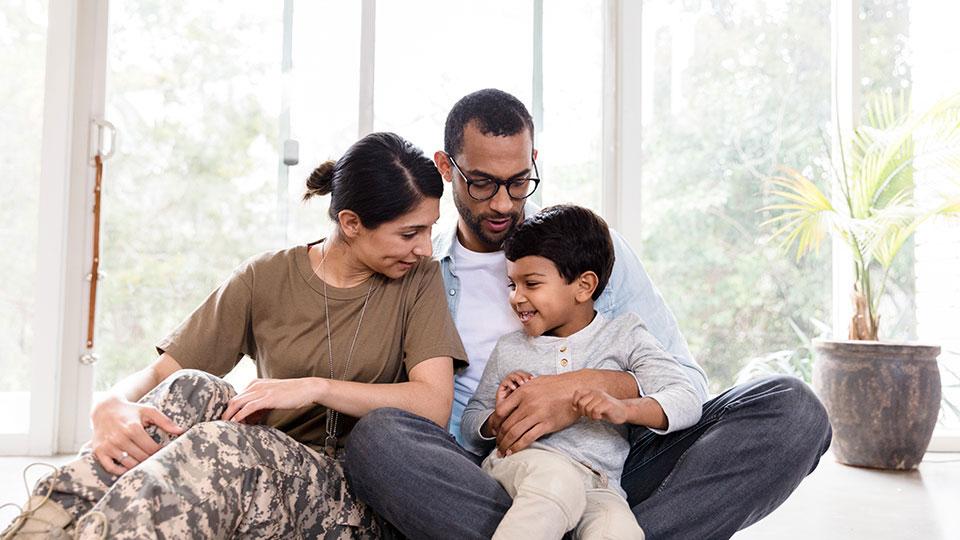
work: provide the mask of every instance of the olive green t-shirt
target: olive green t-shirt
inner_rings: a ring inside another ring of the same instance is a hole
[[[311,267],[307,244],[253,257],[241,266],[171,333],[157,344],[159,353],[167,352],[184,368],[198,369],[223,377],[246,355],[254,360],[259,378],[331,377],[324,300],[324,284]],[[393,280],[377,274],[355,288],[326,287],[333,357],[333,378],[364,383],[392,383],[406,381],[408,372],[420,362],[435,357],[452,356],[457,367],[466,364],[467,357],[447,307],[438,261],[423,258],[401,278]],[[300,409],[270,411],[262,421],[312,448],[322,448],[326,433],[326,408],[312,406]],[[357,419],[340,414],[338,432],[341,443]],[[358,337],[348,369],[344,372],[355,333]],[[369,289],[369,299],[361,322],[360,316]]]

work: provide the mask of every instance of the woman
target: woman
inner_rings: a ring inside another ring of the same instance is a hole
[[[86,451],[39,484],[24,514],[13,525],[21,533],[76,529],[80,537],[108,534],[111,538],[254,537],[307,538],[377,537],[381,528],[365,505],[354,499],[342,475],[342,446],[357,418],[378,407],[403,408],[444,426],[451,412],[453,361],[466,358],[445,303],[438,265],[431,259],[431,226],[438,218],[443,179],[423,152],[393,133],[374,133],[358,141],[336,162],[323,163],[309,178],[305,198],[331,193],[329,213],[335,228],[328,240],[260,255],[244,263],[157,347],[160,355],[150,366],[121,380],[92,411],[93,437]],[[238,394],[221,379],[246,354],[255,360],[259,378]]]

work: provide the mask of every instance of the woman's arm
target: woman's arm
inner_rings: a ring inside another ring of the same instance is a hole
[[[93,407],[91,414],[93,434],[90,444],[94,457],[111,474],[120,475],[158,451],[160,447],[145,431],[145,426],[154,425],[172,434],[180,434],[183,430],[156,408],[148,405],[142,405],[135,402],[182,366],[169,354],[165,353],[148,366],[121,379],[110,390],[107,396]]]
[[[441,426],[446,426],[451,412],[453,396],[453,363],[451,357],[435,357],[419,363],[409,371],[409,382],[386,384],[375,384],[333,380],[316,377],[293,379],[256,379],[242,392],[231,399],[223,416],[225,420],[243,421],[256,412],[271,409],[292,409],[315,405],[328,407],[350,416],[360,417],[377,408],[390,407],[402,409],[424,417]]]
[[[144,368],[125,377],[116,383],[109,391],[105,399],[116,398],[132,402],[136,402],[170,375],[176,371],[182,369],[180,363],[167,353],[163,353],[153,362]]]

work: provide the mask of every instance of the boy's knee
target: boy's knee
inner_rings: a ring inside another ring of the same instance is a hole
[[[645,535],[630,507],[619,495],[612,493],[604,493],[598,499],[595,493],[593,501],[588,501],[588,506],[576,535],[581,538],[594,538],[606,540],[643,540]]]
[[[526,463],[524,467],[524,476],[518,483],[515,497],[521,497],[525,494],[546,499],[559,506],[567,520],[567,530],[575,527],[583,515],[586,505],[586,498],[582,473],[570,464],[557,460],[556,463]]]

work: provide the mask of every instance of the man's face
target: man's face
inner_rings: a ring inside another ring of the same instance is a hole
[[[464,247],[477,252],[500,251],[503,241],[522,220],[524,200],[517,200],[510,198],[505,187],[498,189],[494,197],[484,201],[479,201],[470,196],[465,180],[443,152],[436,152],[435,162],[445,180],[451,182],[454,201],[459,213],[458,236]],[[473,122],[469,122],[464,130],[462,151],[453,157],[463,174],[472,179],[485,179],[508,180],[532,175],[535,152],[532,146],[532,137],[528,130],[511,136],[483,135]]]

